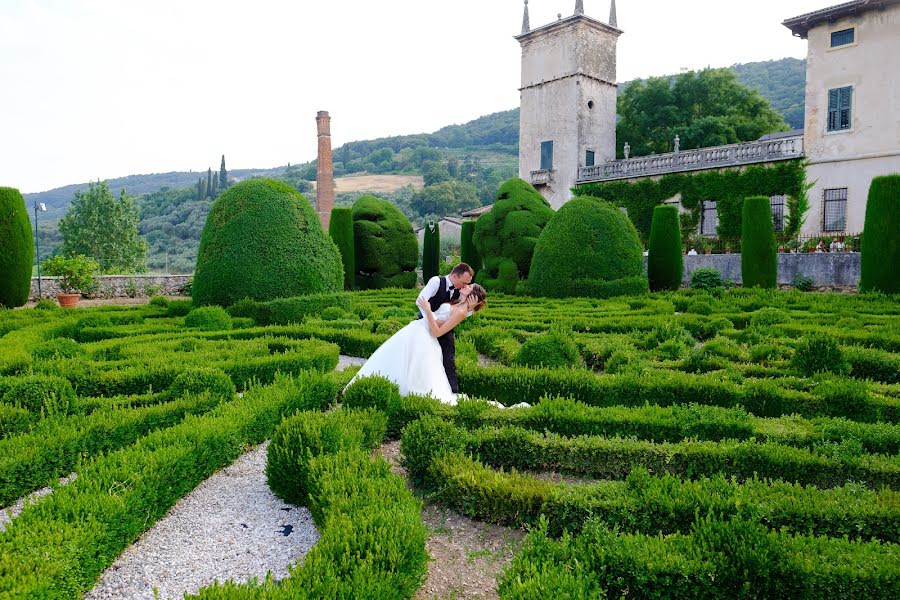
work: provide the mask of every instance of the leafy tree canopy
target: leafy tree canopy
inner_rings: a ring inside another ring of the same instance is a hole
[[[631,146],[631,156],[638,156],[671,152],[675,137],[680,136],[680,149],[689,149],[755,140],[764,134],[789,129],[784,120],[760,94],[739,83],[733,71],[726,69],[706,69],[698,72],[688,72],[672,77],[656,77],[632,83],[618,98],[617,108],[618,112],[617,139],[622,145],[627,141]],[[616,150],[622,156],[622,146]]]
[[[67,213],[59,223],[59,230],[62,238],[61,253],[65,255],[84,255],[95,259],[104,273],[134,273],[146,271],[147,242],[138,235],[138,210],[133,199],[122,189],[118,200],[113,196],[106,182],[90,183],[88,190],[77,191]]]
[[[421,191],[416,193],[412,202],[412,208],[421,217],[431,216],[441,218],[448,215],[454,215],[477,206],[481,205],[478,195],[478,189],[470,183],[456,180],[450,180],[426,187]]]

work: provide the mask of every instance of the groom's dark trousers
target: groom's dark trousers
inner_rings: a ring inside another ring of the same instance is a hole
[[[453,393],[459,393],[459,389],[455,359],[455,339],[453,329],[447,333],[437,338],[442,351],[443,364],[451,389]],[[446,277],[440,277],[440,281],[438,291],[428,301],[431,307],[432,311],[436,311],[442,304],[451,302],[459,298],[459,291],[452,287],[448,290],[448,283]],[[423,317],[420,310],[419,318]]]

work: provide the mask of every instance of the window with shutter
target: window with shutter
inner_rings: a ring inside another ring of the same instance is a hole
[[[854,43],[855,39],[855,29],[852,28],[831,32],[831,41],[830,45],[832,48]]]
[[[852,85],[847,87],[831,89],[828,93],[828,114],[827,131],[833,131],[847,130],[851,128],[852,90]]]
[[[585,166],[590,167],[595,165],[595,152],[592,150],[587,150],[586,155]]]
[[[541,170],[553,170],[553,141],[546,141],[541,143]]]

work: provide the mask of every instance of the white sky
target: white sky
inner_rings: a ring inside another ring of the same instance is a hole
[[[315,111],[330,110],[334,148],[347,141],[430,131],[518,105],[519,45],[512,37],[521,31],[522,0],[0,0],[0,184],[33,193],[73,183],[140,173],[216,169],[224,152],[228,168],[265,168],[315,159]],[[780,23],[787,18],[838,3],[834,0],[617,0],[618,24],[625,32],[618,41],[618,80],[675,73],[681,70],[806,55],[806,42],[793,37]],[[532,28],[573,13],[575,0],[530,0]],[[587,15],[607,21],[610,0],[583,0]]]

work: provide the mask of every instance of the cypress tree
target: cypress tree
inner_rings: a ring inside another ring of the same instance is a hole
[[[353,290],[355,283],[355,250],[353,230],[352,207],[333,207],[331,214],[329,228],[329,234],[338,248],[342,260],[344,275],[344,289]]]
[[[23,197],[17,189],[6,187],[0,187],[0,306],[15,307],[24,305],[28,300],[30,293],[32,268],[34,261],[34,241],[27,210]]]
[[[777,284],[777,251],[769,197],[763,196],[755,196],[744,199],[742,218],[741,259],[743,286],[750,287],[775,288]]]
[[[207,190],[206,197],[213,197],[212,194],[213,186],[212,179],[213,181],[211,168],[208,168],[206,185],[207,184],[206,190]]]
[[[439,275],[440,235],[439,224],[435,222],[425,223],[424,232],[423,255],[423,281],[426,282],[433,277]]]
[[[221,163],[218,178],[218,191],[224,191],[227,187],[227,174],[225,162],[225,157],[223,153],[221,160]]]
[[[204,195],[203,194],[203,184],[202,177],[198,178],[197,191],[197,199],[198,201],[203,199]]]
[[[671,290],[676,290],[681,286],[683,271],[683,262],[679,212],[677,207],[672,205],[659,205],[654,208],[649,239],[648,266],[648,274],[650,291]]]
[[[867,203],[862,245],[860,291],[879,291],[891,294],[900,294],[900,277],[897,273],[897,267],[900,263],[900,205],[900,174],[875,177],[870,186]]]
[[[208,182],[201,178],[200,182],[200,186],[199,199],[202,200],[207,198],[208,194]]]
[[[214,200],[218,195],[218,178],[213,176],[212,181],[212,187],[211,196]]]
[[[350,160],[350,149],[349,145],[345,144],[342,149],[342,162],[344,170],[347,171]]]
[[[465,221],[462,223],[461,236],[461,261],[468,264],[472,267],[476,274],[482,269],[482,259],[475,246],[473,239],[475,229],[476,221]]]

